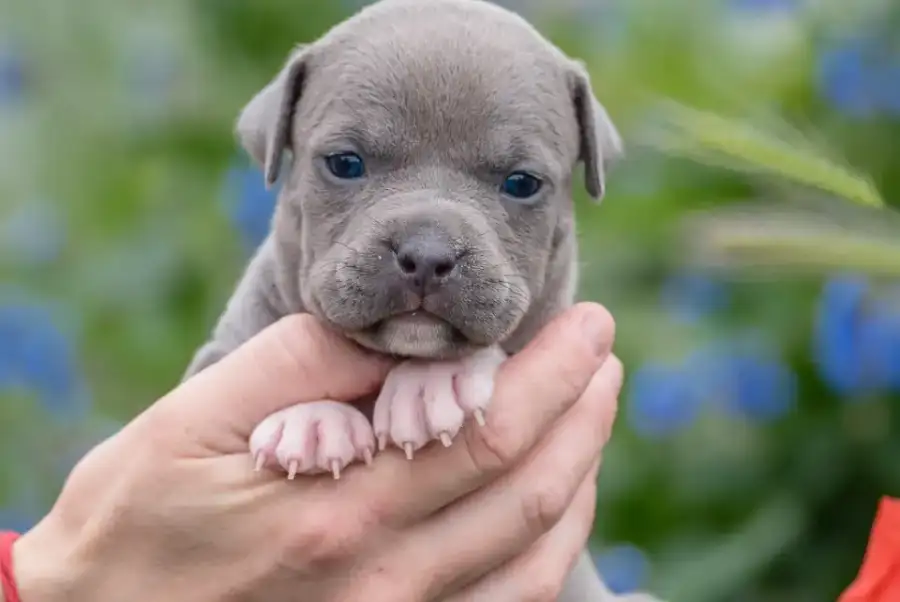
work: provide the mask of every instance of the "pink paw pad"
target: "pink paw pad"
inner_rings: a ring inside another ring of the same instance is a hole
[[[374,431],[381,451],[390,442],[405,452],[407,458],[412,459],[414,453],[432,440],[440,440],[444,446],[449,446],[461,428],[467,416],[473,416],[480,425],[485,425],[485,415],[492,396],[496,371],[507,356],[499,347],[491,347],[459,360],[449,361],[410,360],[398,365],[388,376],[374,407]]]
[[[336,480],[340,477],[341,471],[355,460],[363,460],[367,464],[371,464],[375,446],[375,439],[369,422],[361,412],[348,404],[330,401],[298,404],[270,415],[256,427],[250,438],[250,449],[257,471],[268,465],[277,465],[287,472],[290,480],[298,474],[308,475],[331,472]]]

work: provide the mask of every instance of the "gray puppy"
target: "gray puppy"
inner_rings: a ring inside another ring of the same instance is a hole
[[[585,188],[595,200],[603,198],[607,168],[621,154],[621,138],[593,93],[584,67],[566,56],[519,16],[481,0],[382,0],[337,26],[314,43],[297,48],[279,74],[246,106],[237,124],[238,135],[250,155],[263,167],[267,184],[274,184],[284,168],[283,185],[270,236],[256,253],[209,340],[196,354],[186,377],[205,368],[284,315],[307,311],[363,346],[408,359],[391,372],[374,406],[372,421],[352,406],[327,400],[292,407],[267,418],[253,433],[250,445],[258,466],[282,467],[289,475],[331,472],[336,476],[352,461],[371,462],[377,447],[398,446],[412,459],[414,452],[435,439],[449,446],[469,415],[483,425],[498,364],[527,344],[551,318],[573,303],[576,286],[576,245],[571,194],[575,167],[583,162]],[[606,600],[608,594],[584,554],[570,578],[562,600]]]

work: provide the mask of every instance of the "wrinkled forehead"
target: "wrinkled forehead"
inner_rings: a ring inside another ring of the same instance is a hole
[[[389,161],[401,161],[414,157],[446,160],[466,166],[494,166],[498,171],[519,163],[537,162],[542,169],[559,170],[576,157],[577,136],[575,116],[564,73],[555,58],[539,49],[479,36],[447,37],[418,30],[405,38],[400,31],[395,39],[370,39],[366,44],[344,44],[332,49],[332,54],[310,84],[324,87],[322,98],[327,106],[313,136],[315,145],[353,143],[369,155]]]

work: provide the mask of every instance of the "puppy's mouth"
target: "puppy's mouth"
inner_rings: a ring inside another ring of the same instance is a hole
[[[404,355],[427,357],[443,356],[449,353],[449,349],[464,346],[468,343],[468,338],[454,325],[437,315],[421,309],[399,313],[378,321],[368,329],[374,335],[378,336],[392,352]]]
[[[398,356],[434,359],[452,358],[465,353],[472,348],[476,347],[463,332],[446,320],[426,310],[419,309],[412,311],[406,311],[386,317],[361,330],[347,334],[368,348]]]
[[[422,328],[431,328],[436,326],[445,325],[455,329],[449,322],[426,310],[420,309],[401,312],[387,317],[378,321],[372,328],[383,329],[386,325],[391,324],[401,327]]]

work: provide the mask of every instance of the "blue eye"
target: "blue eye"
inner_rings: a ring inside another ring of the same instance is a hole
[[[340,179],[357,179],[365,176],[365,169],[363,161],[357,154],[350,152],[340,152],[326,156],[326,163],[329,170],[334,176]]]
[[[515,172],[509,175],[503,183],[502,188],[503,193],[511,197],[518,199],[527,199],[537,194],[540,190],[542,186],[542,181],[536,177],[524,172]]]

